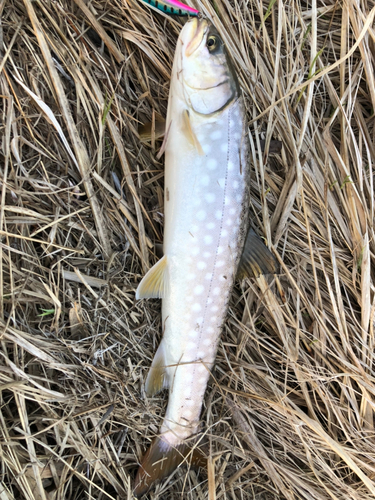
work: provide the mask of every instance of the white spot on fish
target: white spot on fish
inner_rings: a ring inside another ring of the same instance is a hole
[[[208,305],[212,303],[213,301],[213,299],[212,298],[208,298],[207,301],[207,303]]]
[[[196,348],[196,343],[194,342],[188,342],[186,348],[187,346],[187,349],[191,350]]]
[[[199,312],[202,308],[200,304],[198,303],[194,303],[192,307],[192,310],[195,312]]]
[[[223,153],[227,153],[228,151],[228,143],[226,142],[222,144],[220,148]]]
[[[187,417],[191,417],[192,413],[192,411],[187,409],[184,410],[184,415]]]
[[[229,171],[233,170],[234,166],[234,165],[233,161],[229,160],[227,164],[228,169]]]
[[[193,406],[194,404],[194,400],[188,399],[185,401],[185,404],[188,406]]]
[[[228,231],[225,229],[224,228],[221,232],[221,236],[224,237],[226,237],[228,235]]]
[[[188,273],[186,277],[188,281],[189,280],[190,281],[196,278],[196,274],[192,273]]]
[[[205,196],[205,201],[206,199],[207,203],[212,203],[214,202],[216,197],[214,193],[207,193]]]
[[[204,289],[203,285],[197,285],[194,289],[194,293],[197,295],[199,295],[203,293]]]
[[[203,261],[199,261],[197,264],[197,268],[201,270],[205,269],[207,266],[207,264]]]
[[[216,263],[216,267],[222,267],[225,263],[225,261],[223,260],[218,261]]]
[[[235,199],[236,199],[236,200],[239,204],[242,200],[242,195],[240,194],[238,194]]]
[[[208,222],[210,223],[206,224],[206,228],[210,230],[213,229],[214,229],[215,225],[213,222]]]
[[[198,317],[196,321],[197,321],[198,326],[203,323],[203,317]]]
[[[233,220],[229,218],[227,218],[225,223],[227,224],[225,225],[232,225],[233,224]]]
[[[220,291],[220,287],[215,287],[213,290],[213,295],[219,295]],[[216,306],[215,306],[211,309],[213,310]]]
[[[233,183],[233,188],[237,189],[239,187],[239,183],[236,179]]]
[[[209,252],[204,252],[203,255],[204,258],[207,258],[211,257],[211,253]]]
[[[210,179],[208,175],[204,175],[202,176],[201,176],[200,180],[200,184],[204,186],[208,186],[210,181]]]
[[[213,334],[215,331],[216,330],[212,327],[208,327],[206,331],[208,332],[206,333]],[[204,343],[207,343],[207,340],[210,344],[211,340],[207,339],[205,339]]]
[[[231,208],[230,210],[229,208],[229,213],[230,215],[234,215],[236,213],[236,209],[235,208]]]
[[[205,366],[202,364],[199,365],[197,370],[200,372],[203,372],[207,370]]]
[[[195,224],[194,223],[191,227],[191,231],[193,234],[199,230],[199,226]]]
[[[204,243],[207,244],[207,245],[212,243],[213,239],[211,235],[206,235],[204,238]]]
[[[219,178],[221,179],[217,179],[219,180],[217,181],[220,187],[223,188],[225,187],[225,178]]]
[[[203,384],[205,383],[207,379],[205,378],[207,377],[201,377],[198,381],[198,383]]]
[[[235,132],[232,136],[234,140],[238,140],[241,139],[241,134],[239,132]]]
[[[210,320],[212,323],[217,322],[217,316],[213,315],[214,316],[211,316]],[[214,306],[212,307],[216,307],[218,306]]]
[[[198,331],[194,330],[191,330],[189,333],[189,337],[194,338],[196,338],[198,335]]]
[[[211,145],[207,144],[203,144],[202,147],[203,150],[206,155],[210,152],[212,148],[211,149]]]
[[[221,220],[223,213],[222,215],[222,210],[219,210],[215,211],[215,217],[217,220]]]
[[[217,160],[216,160],[213,158],[212,158],[207,161],[207,167],[209,170],[213,170],[216,169],[217,165]]]
[[[208,273],[205,275],[205,279],[210,280],[211,280],[213,275],[212,273]]]
[[[203,342],[204,345],[209,346],[211,344],[211,340],[208,338],[206,339],[204,339]]]
[[[230,205],[232,200],[231,199],[229,196],[225,196],[225,200],[224,201],[225,205]]]
[[[199,351],[197,354],[198,358],[202,358],[200,359],[204,358],[205,354],[205,351]]]
[[[215,140],[220,139],[222,136],[222,134],[220,130],[216,130],[210,134],[210,139]]]
[[[186,387],[184,392],[185,396],[190,396],[191,394],[191,389],[190,387]]]
[[[199,247],[193,247],[191,250],[191,254],[195,256],[199,254],[200,252]]]
[[[198,220],[204,220],[206,217],[206,212],[203,210],[201,210],[197,212],[196,216]]]
[[[217,254],[219,255],[223,253],[224,249],[224,248],[223,246],[219,246],[217,249]]]

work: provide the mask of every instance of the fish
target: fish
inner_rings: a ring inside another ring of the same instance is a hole
[[[167,14],[177,15],[181,17],[190,16],[190,17],[201,16],[201,13],[197,10],[177,0],[143,0],[144,2],[153,7]]]
[[[276,262],[274,256],[253,230],[249,230],[250,171],[249,154],[249,142],[243,98],[230,56],[222,39],[212,23],[206,19],[192,18],[183,26],[178,39],[173,63],[164,139],[165,164],[163,256],[143,277],[136,290],[136,299],[161,298],[163,335],[145,382],[145,394],[152,397],[164,389],[169,389],[168,405],[159,433],[144,456],[136,475],[134,493],[138,497],[146,493],[155,481],[168,475],[186,459],[199,467],[206,462],[203,454],[196,445],[200,429],[200,417],[205,391],[215,359],[220,335],[226,318],[231,291],[238,276],[255,276],[276,273]]]

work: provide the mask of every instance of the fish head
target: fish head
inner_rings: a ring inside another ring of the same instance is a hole
[[[194,18],[185,24],[181,32],[178,44],[180,73],[179,77],[183,90],[183,96],[187,106],[196,112],[205,115],[209,115],[222,109],[238,96],[238,86],[236,76],[232,69],[232,65],[225,46],[221,37],[212,23],[205,19]]]

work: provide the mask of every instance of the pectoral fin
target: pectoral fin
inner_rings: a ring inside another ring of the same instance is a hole
[[[146,380],[145,387],[145,391],[147,396],[151,397],[155,395],[160,392],[160,391],[169,387],[169,383],[166,366],[164,347],[163,340],[158,348],[154,358],[149,372]]]
[[[164,136],[163,142],[159,151],[156,157],[157,160],[159,160],[162,156],[164,153],[166,149],[169,136],[169,134],[173,120],[171,120],[169,124],[168,128],[165,133]]]
[[[199,155],[204,155],[204,152],[198,139],[191,125],[190,118],[188,110],[184,110],[182,114],[182,128],[186,138],[190,144],[194,146],[196,149]]]
[[[143,125],[139,126],[138,131],[139,136],[141,140],[141,141],[146,142],[151,141],[152,129],[152,122],[148,122]],[[158,120],[155,120],[155,140],[159,139],[164,136],[165,132],[166,124],[165,120],[160,119],[156,119]]]
[[[274,256],[254,231],[250,229],[247,236],[243,252],[238,269],[238,276],[240,279],[246,276],[249,277],[256,277],[262,274],[275,274],[277,271],[277,264]]]
[[[167,261],[167,257],[165,256],[155,264],[147,273],[143,278],[138,286],[136,293],[136,299],[149,298],[164,298],[167,290],[168,284]]]

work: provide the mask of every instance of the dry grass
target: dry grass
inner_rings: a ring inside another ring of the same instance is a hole
[[[0,500],[131,499],[131,483],[139,460],[160,425],[165,409],[166,397],[145,398],[141,388],[161,334],[159,301],[134,301],[134,291],[145,270],[157,260],[155,244],[161,242],[163,230],[163,162],[155,159],[160,144],[141,145],[137,133],[138,123],[166,113],[170,71],[180,22],[153,12],[135,0],[86,3],[82,0],[0,0],[1,199],[0,220],[0,308],[1,338],[0,383],[1,473]],[[281,274],[269,285],[264,278],[236,287],[202,414],[210,455],[206,474],[181,469],[149,495],[154,499],[265,499],[363,500],[375,497],[374,375],[374,205],[373,160],[375,156],[375,60],[374,1],[250,2],[235,0],[198,0],[193,4],[213,19],[231,51],[246,98],[252,141],[253,175],[251,208],[254,226],[271,242],[281,264]],[[283,141],[282,154],[268,157],[260,153],[260,139]]]

